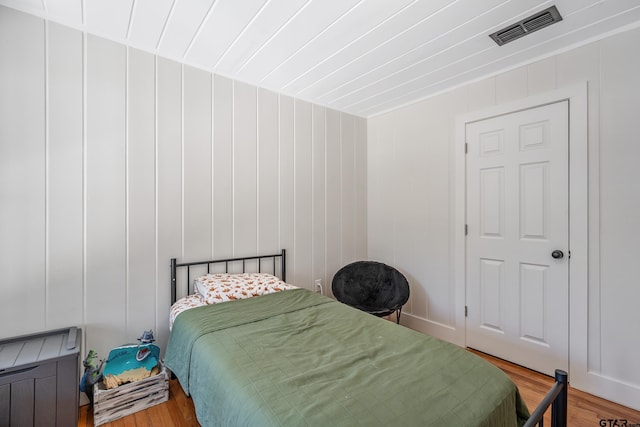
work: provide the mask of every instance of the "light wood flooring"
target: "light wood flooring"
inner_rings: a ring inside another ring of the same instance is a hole
[[[199,426],[191,399],[185,396],[177,380],[170,380],[170,397],[169,401],[137,413],[103,425],[107,427],[140,427],[145,426],[174,427]],[[613,426],[608,420],[618,420],[618,425],[623,425],[622,420],[627,420],[627,425],[640,424],[640,412],[631,409],[574,389],[570,387],[569,392],[568,415],[568,426],[574,427],[597,427],[602,425]],[[531,410],[537,406],[553,383],[553,379],[549,377],[488,355],[472,351],[500,368],[516,383],[523,398]],[[78,427],[93,427],[93,422],[92,412],[88,410],[88,406],[82,406],[79,413]],[[545,425],[550,426],[550,414],[545,416]]]
[[[628,427],[634,424],[640,425],[640,412],[575,389],[570,386],[568,393],[568,416],[567,425],[571,427],[584,427],[612,426],[615,424],[609,424],[606,420],[619,420],[626,419]],[[502,369],[516,384],[522,396],[531,412],[540,403],[553,384],[554,379],[550,377],[476,351],[470,350]],[[550,411],[546,411],[544,423],[545,426],[550,426]],[[622,421],[618,421],[618,425],[623,425]],[[606,421],[601,425],[601,420]]]

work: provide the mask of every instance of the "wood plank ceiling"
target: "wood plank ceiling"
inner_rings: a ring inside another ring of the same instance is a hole
[[[241,81],[364,117],[375,115],[464,84],[640,24],[640,0],[246,0],[0,0],[1,4],[149,52]],[[495,31],[555,4],[563,17],[563,21],[500,47],[487,36]]]

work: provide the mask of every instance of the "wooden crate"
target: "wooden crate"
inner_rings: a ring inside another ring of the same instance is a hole
[[[169,371],[161,364],[161,370],[159,374],[137,381],[121,385],[112,389],[107,389],[101,381],[94,385],[94,425],[98,426],[126,416],[168,400],[169,396]]]

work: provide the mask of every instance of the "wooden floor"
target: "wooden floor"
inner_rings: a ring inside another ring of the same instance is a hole
[[[621,426],[625,425],[621,420],[626,420],[629,427],[636,423],[640,427],[640,412],[594,396],[590,394],[569,387],[568,398],[568,416],[567,425],[573,427],[594,427],[603,426],[612,427],[616,425]],[[503,370],[516,384],[522,396],[531,412],[540,403],[554,382],[553,378],[547,376],[476,351],[471,350]],[[551,426],[549,410],[545,416],[544,425]],[[606,420],[619,420],[617,424],[610,423]]]
[[[621,426],[625,425],[631,427],[634,423],[640,427],[640,412],[613,403],[569,387],[568,426],[575,427]],[[195,416],[194,408],[191,399],[185,396],[177,380],[170,380],[170,397],[169,401],[113,422],[104,424],[105,427],[120,427],[165,426],[170,427],[199,426]],[[537,406],[551,386],[554,379],[510,363],[478,352],[474,352],[502,369],[517,385],[523,398],[531,410]],[[84,406],[80,408],[78,427],[90,427],[94,426],[92,412],[88,410],[88,406]],[[549,413],[545,418],[545,425],[550,426]],[[615,425],[613,420],[618,420]]]

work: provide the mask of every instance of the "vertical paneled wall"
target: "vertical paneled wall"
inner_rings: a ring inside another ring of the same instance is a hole
[[[45,115],[45,28],[41,21],[4,9],[0,16],[0,207],[0,269],[3,273],[0,318],[0,328],[9,330],[19,328],[32,331],[47,321],[47,295],[52,291],[46,278],[47,238],[47,202],[48,190],[45,185],[47,173],[47,141]],[[5,58],[12,58],[13,64],[9,67]],[[26,23],[30,31],[22,31]],[[15,33],[22,33],[22,37],[15,37]],[[17,14],[22,19],[14,19]],[[24,256],[17,257],[18,252]]]
[[[0,283],[0,338],[71,325],[84,327],[86,348],[95,348],[103,357],[111,347],[134,341],[144,329],[153,329],[161,346],[168,338],[169,258],[186,260],[249,255],[288,249],[288,281],[311,289],[315,279],[321,279],[327,292],[334,273],[344,264],[366,256],[366,168],[366,120],[244,84],[8,9],[0,6],[0,120],[0,267],[6,276]]]
[[[126,334],[128,303],[127,263],[128,259],[127,246],[128,219],[127,188],[128,181],[127,154],[127,49],[123,46],[94,36],[87,36],[85,51],[85,127],[84,150],[85,157],[84,204],[85,227],[84,244],[84,290],[85,294],[84,321],[87,333],[98,336],[104,342],[127,342]],[[64,108],[64,106],[50,106],[50,108]],[[49,86],[56,83],[49,80]]]
[[[140,332],[131,329],[131,325],[155,324],[155,313],[143,308],[150,302],[156,303],[155,282],[147,279],[156,275],[156,246],[155,241],[156,223],[155,208],[156,204],[155,181],[156,158],[155,129],[155,56],[131,48],[128,52],[127,109],[127,155],[126,159],[127,169],[127,281],[127,337]],[[140,285],[130,286],[134,283]]]
[[[47,249],[46,264],[47,295],[46,324],[52,328],[65,327],[69,318],[82,318],[84,295],[81,291],[83,280],[83,182],[83,128],[83,35],[60,25],[47,25],[47,93],[46,111],[47,123],[46,144],[48,156],[46,164],[46,182],[48,206],[46,216],[46,235]],[[48,85],[49,80],[59,82],[54,86]],[[0,142],[6,141],[2,136]]]

